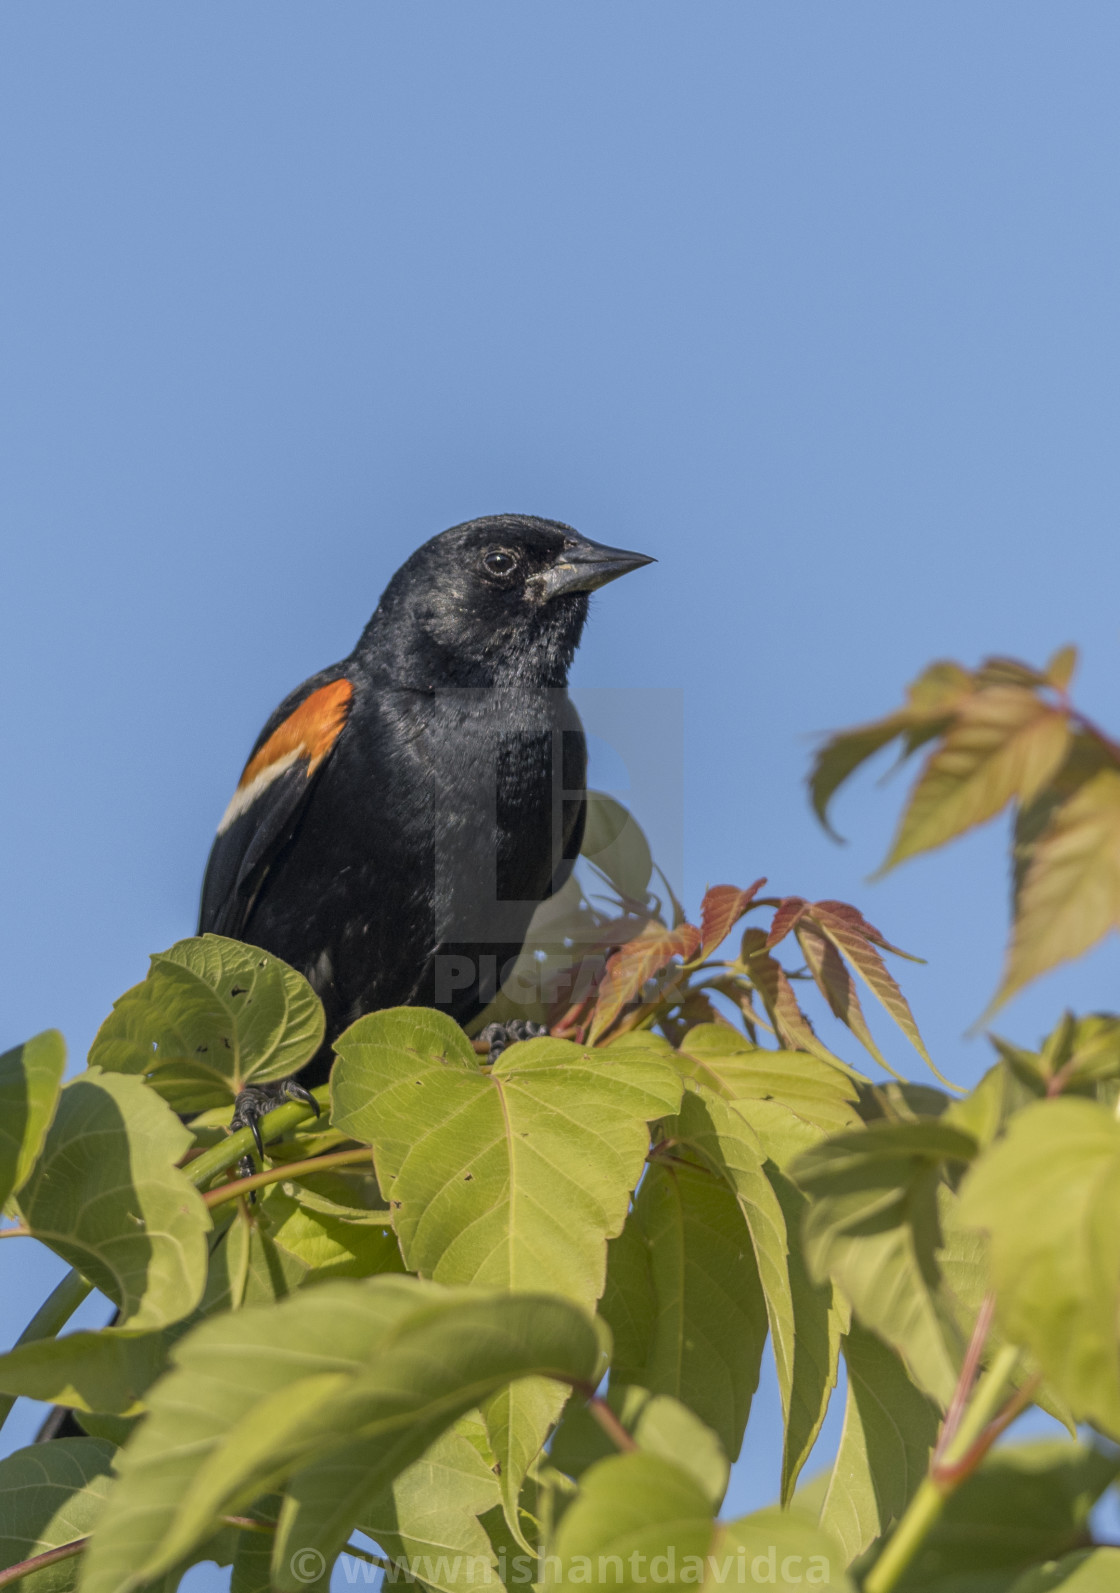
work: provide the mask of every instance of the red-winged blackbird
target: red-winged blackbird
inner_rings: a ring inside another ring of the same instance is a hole
[[[424,543],[395,574],[351,655],[307,680],[280,705],[259,736],[213,843],[203,886],[199,931],[232,936],[268,950],[304,973],[323,1001],[327,1020],[325,1047],[300,1075],[306,1085],[326,1081],[333,1039],[358,1016],[378,1008],[406,1004],[439,1006],[465,1024],[487,1006],[508,962],[520,951],[534,907],[569,877],[583,835],[586,747],[579,719],[566,693],[567,674],[586,619],[590,591],[652,560],[589,541],[563,523],[506,514],[466,522]],[[251,1101],[237,1120],[251,1120]]]

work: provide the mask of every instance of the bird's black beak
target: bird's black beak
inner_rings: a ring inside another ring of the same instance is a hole
[[[650,556],[602,545],[587,539],[582,539],[560,553],[552,567],[536,578],[543,599],[547,601],[561,594],[592,591],[629,572],[656,561]]]

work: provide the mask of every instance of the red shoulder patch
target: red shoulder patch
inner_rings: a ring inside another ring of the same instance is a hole
[[[317,688],[277,728],[246,765],[233,798],[218,827],[219,835],[252,805],[265,788],[296,763],[306,763],[306,774],[309,779],[332,748],[346,722],[353,693],[352,683],[344,679]]]
[[[292,755],[308,761],[308,774],[312,774],[333,746],[346,721],[353,690],[351,683],[343,679],[324,686],[311,693],[273,733],[248,763],[239,782],[238,791],[243,790],[279,760],[290,761]]]

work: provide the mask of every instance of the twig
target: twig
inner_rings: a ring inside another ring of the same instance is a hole
[[[222,1142],[208,1149],[185,1165],[182,1170],[196,1187],[201,1188],[256,1147],[251,1129],[245,1128],[228,1135]],[[264,1140],[274,1139],[314,1114],[314,1109],[301,1101],[288,1101],[262,1117],[258,1125]],[[321,1108],[330,1104],[329,1086],[321,1086],[311,1092]]]
[[[87,1536],[43,1552],[0,1571],[0,1588],[6,1587],[18,1582],[34,1572],[82,1553],[86,1548],[90,1540]]]
[[[1036,1373],[1024,1383],[1003,1409],[985,1428],[962,1458],[954,1464],[935,1466],[933,1473],[936,1481],[943,1487],[955,1488],[972,1474],[996,1441],[1031,1402],[1041,1382],[1041,1373]]]
[[[951,1403],[945,1417],[932,1458],[932,1465],[936,1470],[947,1447],[956,1433],[979,1369],[981,1356],[993,1319],[995,1302],[993,1294],[987,1293],[981,1304]]]
[[[203,1200],[210,1209],[239,1197],[255,1189],[303,1175],[335,1167],[368,1163],[372,1166],[372,1152],[368,1146],[285,1163],[277,1163],[261,1172],[241,1179],[235,1179],[219,1185],[203,1195]]]
[[[1001,1409],[1005,1393],[1019,1362],[1019,1350],[1007,1345],[998,1352],[988,1370],[981,1377],[953,1437],[946,1445],[946,1460],[940,1467],[933,1467],[916,1492],[880,1556],[864,1580],[864,1593],[893,1593],[943,1512],[945,1501],[976,1468],[990,1444],[1031,1399],[1033,1384],[1017,1392],[1006,1410]],[[997,1428],[989,1440],[987,1429]]]
[[[634,1451],[638,1449],[637,1443],[605,1400],[594,1394],[588,1398],[588,1407],[593,1417],[618,1450],[624,1452]]]
[[[91,1537],[86,1536],[48,1550],[0,1570],[0,1588],[8,1587],[39,1570],[85,1552]],[[223,1524],[244,1531],[275,1536],[276,1525],[243,1516],[225,1515],[219,1518]],[[388,1571],[394,1569],[392,1562],[380,1556],[348,1543],[342,1552]]]

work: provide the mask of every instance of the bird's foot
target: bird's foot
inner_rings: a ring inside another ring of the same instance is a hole
[[[230,1124],[231,1133],[247,1127],[251,1130],[258,1154],[263,1162],[264,1147],[260,1129],[260,1120],[286,1100],[299,1101],[312,1107],[316,1117],[322,1115],[319,1104],[309,1090],[292,1077],[264,1084],[245,1086],[238,1094]],[[240,1178],[251,1176],[255,1170],[252,1154],[247,1154],[238,1161],[237,1173]],[[250,1200],[255,1197],[250,1191]]]
[[[548,1036],[549,1030],[547,1026],[530,1020],[518,1020],[514,1019],[504,1023],[496,1022],[489,1024],[476,1036],[477,1040],[486,1043],[489,1047],[487,1062],[493,1064],[506,1048],[513,1043]]]

